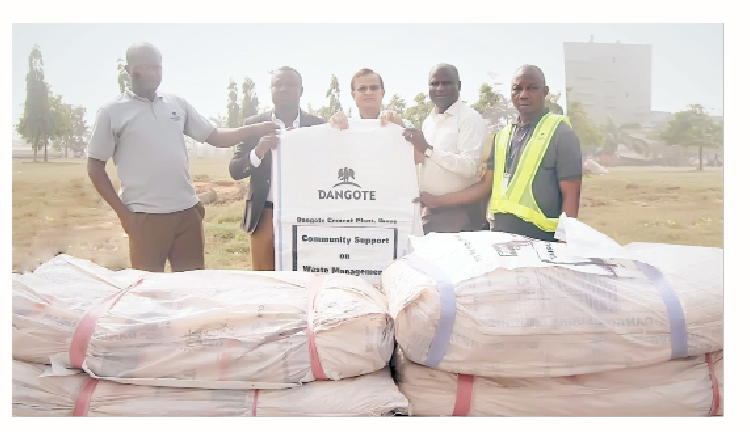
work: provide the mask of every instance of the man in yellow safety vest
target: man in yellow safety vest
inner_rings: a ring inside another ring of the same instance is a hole
[[[514,76],[511,89],[512,103],[519,113],[517,121],[507,126],[495,136],[494,145],[487,164],[487,170],[481,181],[465,189],[448,195],[436,196],[422,194],[418,200],[426,207],[433,208],[456,205],[490,197],[488,212],[494,220],[494,231],[508,232],[548,241],[555,241],[554,236],[559,216],[564,212],[571,217],[578,217],[582,174],[582,160],[579,140],[572,129],[567,117],[550,113],[545,106],[545,98],[549,92],[543,72],[537,66],[523,65]]]

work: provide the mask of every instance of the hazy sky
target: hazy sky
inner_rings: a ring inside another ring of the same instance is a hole
[[[683,109],[690,103],[700,103],[718,115],[723,110],[723,26],[719,24],[12,24],[12,120],[15,124],[22,114],[29,52],[35,43],[41,47],[46,78],[53,92],[63,95],[64,101],[85,106],[90,124],[98,108],[118,94],[116,62],[133,42],[147,41],[156,45],[163,53],[163,81],[161,90],[183,96],[205,117],[226,114],[228,81],[231,77],[240,84],[245,76],[254,79],[261,107],[271,106],[268,71],[283,65],[295,67],[303,76],[302,108],[309,102],[316,108],[328,103],[325,95],[332,73],[340,79],[342,106],[353,107],[349,85],[352,74],[362,67],[372,68],[384,77],[387,101],[396,92],[410,103],[416,94],[427,91],[427,73],[434,64],[445,62],[458,66],[462,82],[461,99],[471,103],[476,101],[480,84],[491,79],[487,72],[496,72],[499,80],[505,83],[504,94],[509,94],[507,84],[516,68],[525,63],[536,64],[544,70],[551,92],[559,92],[565,88],[563,42],[587,42],[592,34],[596,42],[652,44],[652,110],[673,112]]]

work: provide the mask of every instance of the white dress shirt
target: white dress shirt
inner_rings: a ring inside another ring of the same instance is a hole
[[[250,154],[250,158],[251,164],[255,167],[260,166],[261,162],[261,158],[258,157],[257,153],[257,145]],[[280,128],[280,135],[284,133],[282,132],[287,128],[283,121],[279,119],[275,116],[275,112],[272,112],[271,121],[277,124]],[[292,129],[296,129],[300,127],[301,110],[298,110],[297,118],[293,121],[292,125]],[[275,185],[271,179],[270,186],[267,201],[273,202],[273,194]]]
[[[443,114],[438,114],[436,106],[424,121],[422,131],[427,142],[433,147],[431,156],[425,158],[420,168],[420,191],[427,192],[434,195],[442,195],[462,190],[478,182],[481,177],[483,147],[486,137],[486,123],[479,113],[466,104],[459,100],[448,108]]]

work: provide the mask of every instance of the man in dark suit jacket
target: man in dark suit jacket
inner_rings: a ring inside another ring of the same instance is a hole
[[[252,138],[238,144],[229,166],[230,174],[233,179],[238,180],[249,177],[251,179],[246,198],[246,205],[241,225],[246,232],[250,233],[252,271],[274,271],[273,212],[273,198],[271,182],[273,161],[270,150],[276,149],[279,143],[279,130],[260,138]],[[271,93],[274,106],[273,111],[245,119],[244,125],[260,123],[264,121],[276,122],[281,128],[289,129],[326,123],[322,119],[304,112],[299,108],[300,98],[303,90],[301,76],[296,70],[288,67],[281,67],[272,75]]]

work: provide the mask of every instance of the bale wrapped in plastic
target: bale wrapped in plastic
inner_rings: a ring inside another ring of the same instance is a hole
[[[410,362],[399,349],[394,359],[398,387],[410,402],[414,416],[594,416],[598,417],[617,416],[694,416],[723,415],[723,351],[706,354],[685,360],[673,360],[649,366],[565,377],[537,378],[491,378],[457,374],[429,368]]]
[[[360,278],[347,275],[316,275],[300,272],[263,272],[206,270],[177,273],[141,273],[135,282],[117,287],[106,281],[86,284],[87,295],[71,308],[70,293],[82,291],[77,281],[63,280],[55,284],[37,284],[36,274],[14,275],[13,294],[14,358],[25,360],[52,357],[55,365],[83,369],[94,377],[145,385],[174,385],[212,388],[217,381],[221,388],[282,388],[297,383],[328,379],[335,380],[361,375],[381,369],[389,362],[393,349],[393,319],[388,315],[385,297],[380,291]],[[60,327],[61,317],[65,317],[65,325]],[[43,306],[44,314],[36,313]]]
[[[377,416],[408,414],[408,401],[398,390],[388,370],[384,369],[358,377],[337,381],[309,383],[287,389],[275,390],[203,389],[141,386],[97,380],[83,373],[67,376],[40,376],[46,368],[42,365],[13,361],[12,416],[149,416],[172,417],[229,416]]]
[[[430,234],[416,241],[415,252],[388,265],[382,275],[382,283],[396,327],[396,341],[410,360],[426,366],[452,372],[491,377],[527,377],[566,376],[649,365],[723,349],[723,251],[717,248],[652,244],[620,247],[618,253],[627,254],[635,259],[584,259],[570,253],[570,245],[534,240],[508,233]]]

